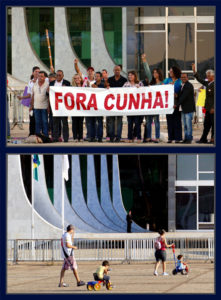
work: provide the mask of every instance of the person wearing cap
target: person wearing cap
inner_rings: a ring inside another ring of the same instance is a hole
[[[199,141],[196,141],[196,143],[207,143],[207,137],[211,128],[211,138],[210,143],[214,145],[214,91],[215,85],[214,81],[215,77],[215,74],[213,70],[207,70],[206,73],[207,81],[201,78],[199,74],[196,71],[195,64],[192,64],[192,68],[194,77],[198,80],[197,81],[204,85],[206,87],[206,91],[205,108],[206,112],[204,122],[204,126],[203,133]]]
[[[68,287],[68,284],[64,283],[64,275],[66,270],[70,269],[72,270],[77,282],[77,286],[81,286],[85,285],[85,282],[80,280],[77,270],[77,265],[73,250],[77,250],[77,247],[73,245],[74,233],[74,226],[71,224],[67,226],[67,231],[62,235],[61,242],[61,253],[64,260],[61,271],[60,276],[60,281],[58,287]]]

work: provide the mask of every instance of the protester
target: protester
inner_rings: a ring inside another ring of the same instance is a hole
[[[60,274],[60,281],[58,287],[68,287],[68,284],[64,283],[64,275],[66,270],[70,269],[72,270],[77,282],[77,286],[81,286],[85,285],[85,282],[81,281],[78,274],[76,260],[74,256],[74,250],[78,249],[77,247],[73,245],[74,233],[74,226],[72,225],[68,225],[67,228],[67,232],[65,232],[62,236],[61,240],[61,244],[62,250],[61,248],[62,257],[64,261]]]
[[[158,268],[160,264],[160,259],[162,262],[163,271],[162,275],[168,275],[168,273],[166,273],[166,248],[169,248],[173,246],[173,244],[168,245],[165,237],[166,231],[163,229],[159,230],[159,232],[160,236],[157,239],[155,243],[155,255],[156,261],[154,273],[155,276],[158,276]]]
[[[74,116],[76,117],[72,117],[72,126],[73,138],[74,142],[83,142],[83,123],[84,117],[80,117]],[[81,87],[83,82],[79,74],[75,74],[72,79],[72,86],[77,87]]]
[[[134,141],[135,137],[137,138],[137,142],[140,143],[141,141],[141,123],[143,119],[143,116],[129,116],[127,117],[128,123],[128,142],[130,143]],[[138,88],[141,86],[143,86],[143,84],[140,80],[139,82],[137,74],[135,71],[129,71],[128,74],[128,81],[125,83],[124,83],[123,87],[134,87]]]
[[[32,74],[30,80],[28,84],[27,95],[25,96],[18,96],[18,98],[19,100],[28,99],[32,97],[32,89],[35,83],[37,82],[39,73],[40,72],[40,68],[38,66],[34,66],[32,69]],[[35,120],[33,110],[30,110],[29,119],[29,136],[31,135],[35,135]],[[30,106],[29,107],[30,109]]]
[[[184,129],[184,138],[183,143],[187,144],[191,144],[193,138],[192,133],[192,124],[193,116],[195,109],[194,88],[192,84],[188,81],[188,76],[185,72],[181,74],[182,85],[181,89],[178,95],[178,100],[177,105],[174,106],[174,108],[181,106],[182,110],[181,115],[182,113],[182,118]]]
[[[208,80],[208,81],[202,79],[196,71],[195,64],[192,64],[192,68],[194,75],[195,78],[202,84],[206,87],[206,93],[205,106],[206,114],[205,112],[204,126],[203,133],[200,139],[197,143],[207,143],[207,137],[211,128],[211,138],[210,143],[214,144],[214,93],[214,84],[215,74],[213,70],[207,70],[206,72],[206,76]]]
[[[102,142],[103,140],[103,117],[101,116],[97,116],[99,117],[89,117],[89,139],[90,142],[96,142],[94,141]],[[102,73],[100,72],[96,72],[95,75],[95,83],[91,86],[94,88],[104,88],[104,82],[102,82]]]
[[[170,77],[164,80],[163,84],[170,84],[174,85],[174,94],[175,92],[174,100],[174,104],[176,108],[175,108],[173,113],[171,114],[167,114],[166,116],[167,120],[168,138],[168,143],[172,143],[173,140],[175,140],[175,143],[180,143],[181,140],[182,142],[182,130],[181,115],[181,111],[179,111],[179,107],[177,107],[178,95],[181,89],[181,85],[182,83],[180,78],[181,76],[181,69],[176,66],[172,66],[169,71]]]
[[[59,136],[60,138],[59,131],[59,124],[62,123],[63,138],[64,142],[68,142],[69,136],[68,117],[53,117],[53,142],[59,142]],[[70,82],[64,79],[64,74],[62,70],[57,70],[56,75],[56,80],[50,82],[50,86],[70,86]]]
[[[47,81],[46,80],[45,73],[44,71],[40,71],[38,75],[38,79],[33,86],[31,94],[32,94],[30,109],[28,110],[32,111],[34,108],[35,126],[35,134],[41,134],[41,130],[46,137],[48,137],[48,119],[49,103],[48,99],[47,92],[49,85]]]
[[[110,127],[109,126],[110,132],[110,142],[117,142],[117,143],[121,141],[122,127],[122,116],[119,116],[115,117],[110,117],[109,121]],[[127,80],[127,79],[122,76],[121,75],[121,67],[116,65],[114,68],[114,76],[108,78],[108,81],[106,85],[107,88],[111,87],[116,88],[122,87]],[[115,135],[115,131],[117,131],[116,134],[116,138]]]
[[[95,82],[95,75],[94,68],[92,66],[88,67],[87,72],[87,76],[83,74],[82,73],[79,68],[78,65],[78,59],[75,59],[74,62],[75,70],[80,76],[83,82],[82,85],[84,87],[92,87],[92,86]],[[89,121],[88,117],[85,117],[86,127],[87,131],[86,135],[86,139],[84,140],[88,141],[89,139],[89,138],[88,134],[90,129],[89,128]]]
[[[110,117],[107,116],[106,119],[106,141],[110,139]],[[107,83],[108,79],[108,73],[106,69],[103,69],[102,72],[102,81],[105,85]]]

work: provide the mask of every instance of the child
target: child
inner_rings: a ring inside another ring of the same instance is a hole
[[[107,275],[109,270],[109,262],[105,260],[104,262],[103,260],[102,266],[101,266],[95,271],[97,272],[92,275],[94,275],[94,279],[97,280],[104,280],[106,284],[107,285],[108,285],[110,280],[110,276]]]
[[[183,255],[178,255],[177,258],[177,267],[176,267],[178,271],[183,272],[182,275],[184,272],[182,271],[186,271],[185,274],[189,273],[188,272],[188,268],[187,264],[183,262]]]

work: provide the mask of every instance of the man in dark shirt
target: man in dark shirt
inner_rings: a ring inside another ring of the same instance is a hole
[[[110,142],[120,142],[121,138],[122,130],[122,116],[119,116],[115,117],[108,117],[109,120],[108,120],[110,128]],[[121,75],[121,67],[119,66],[115,66],[114,69],[114,76],[108,78],[107,88],[108,87],[113,88],[122,87],[127,80],[127,79],[122,76]],[[116,135],[116,139],[115,136],[115,131],[117,131]]]
[[[192,123],[193,115],[195,110],[194,89],[193,85],[188,81],[188,77],[187,73],[182,73],[181,75],[182,85],[181,89],[178,95],[178,101],[176,105],[175,104],[175,108],[181,106],[182,110],[182,118],[184,129],[184,133],[185,137],[183,143],[189,144],[191,143],[193,138],[192,135]]]
[[[88,117],[89,125],[90,123],[89,130],[89,142],[95,142],[97,137],[97,141],[100,142],[102,142],[103,136],[103,116],[98,116],[100,117]],[[102,80],[102,73],[100,72],[96,72],[95,77],[95,83],[91,86],[94,88],[104,88],[104,83]]]
[[[215,75],[213,70],[209,70],[206,72],[206,76],[208,80],[208,81],[203,80],[196,71],[195,68],[195,64],[192,64],[192,68],[194,75],[194,76],[197,80],[198,81],[206,87],[206,93],[205,106],[206,112],[204,122],[204,128],[203,133],[200,139],[197,143],[207,143],[207,137],[209,133],[210,129],[212,129],[211,138],[210,143],[214,143],[214,81]]]
[[[131,233],[131,228],[132,220],[131,209],[128,213],[127,218],[126,216],[127,226],[127,233]]]

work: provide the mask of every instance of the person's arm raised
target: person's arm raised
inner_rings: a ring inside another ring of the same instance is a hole
[[[141,57],[143,64],[145,73],[149,80],[149,83],[152,79],[152,75],[146,58],[146,54],[145,53],[141,55]]]

